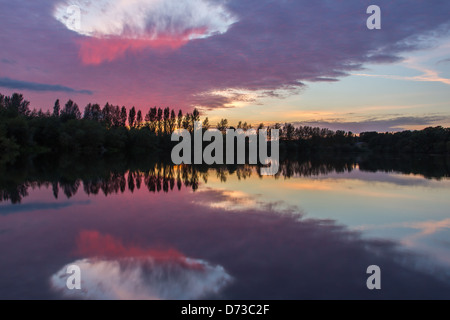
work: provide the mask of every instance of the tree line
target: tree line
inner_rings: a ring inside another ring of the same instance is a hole
[[[177,129],[185,129],[192,133],[196,121],[201,121],[200,112],[196,109],[185,114],[180,110],[152,107],[146,114],[134,107],[130,109],[107,103],[102,107],[98,104],[88,103],[82,112],[77,104],[70,99],[63,105],[56,99],[52,111],[30,110],[30,102],[21,94],[15,93],[10,96],[0,95],[0,162],[12,162],[21,155],[46,154],[63,154],[84,155],[92,157],[118,153],[138,155],[143,154],[157,154],[168,155],[173,146],[170,136]],[[366,132],[356,135],[351,132],[306,126],[296,126],[290,123],[278,123],[266,126],[262,123],[255,128],[250,124],[240,121],[235,127],[230,125],[227,119],[222,119],[213,127],[207,117],[202,121],[203,131],[214,127],[224,133],[228,129],[259,130],[278,129],[280,134],[280,144],[281,152],[290,155],[323,152],[360,152],[426,154],[450,154],[450,129],[441,127],[429,128],[419,131],[408,131],[393,133]]]
[[[5,96],[0,93],[0,111],[2,116],[12,118],[18,117],[35,118],[56,118],[63,122],[67,122],[71,120],[86,120],[101,123],[107,128],[120,127],[139,128],[147,127],[153,132],[170,134],[177,129],[185,129],[192,130],[195,121],[200,121],[200,112],[196,109],[191,113],[183,114],[182,110],[178,110],[177,115],[174,109],[167,107],[163,109],[155,107],[150,109],[144,116],[141,110],[137,110],[134,106],[129,110],[124,106],[121,107],[106,103],[102,109],[99,104],[88,103],[85,107],[82,114],[79,107],[73,100],[68,100],[62,108],[58,98],[53,107],[53,112],[38,110],[30,110],[29,106],[30,102],[24,99],[22,94],[15,93],[11,96]],[[204,124],[209,127],[209,122],[206,117]]]

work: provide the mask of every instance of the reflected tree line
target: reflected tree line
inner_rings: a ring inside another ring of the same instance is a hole
[[[150,161],[136,164],[125,161],[82,164],[78,163],[74,165],[71,161],[53,164],[46,160],[23,163],[19,166],[0,166],[0,201],[6,201],[16,204],[21,203],[22,199],[29,195],[30,189],[44,188],[51,189],[56,200],[63,196],[70,198],[80,192],[80,187],[86,195],[97,195],[102,194],[106,196],[128,192],[132,193],[143,188],[147,189],[151,193],[179,191],[185,188],[196,191],[201,183],[207,184],[209,178],[214,177],[225,183],[229,177],[234,176],[239,180],[243,180],[253,177],[262,178],[258,166],[243,165],[239,166],[218,166],[214,167],[185,165],[177,166],[162,162]],[[380,172],[411,174],[417,174],[429,179],[440,179],[450,177],[450,158],[440,157],[412,158],[413,157],[381,158],[370,157],[328,158],[322,156],[317,158],[299,159],[286,159],[281,161],[278,174],[268,179],[287,179],[299,177],[317,176],[332,173],[346,173],[357,169],[369,172]]]
[[[50,181],[27,181],[16,185],[10,181],[3,181],[0,192],[0,201],[9,201],[12,203],[20,203],[22,199],[28,196],[30,189],[45,188],[51,189],[55,198],[58,199],[62,194],[67,198],[73,197],[82,188],[85,194],[90,195],[95,195],[102,194],[106,196],[114,194],[124,193],[128,191],[132,193],[145,187],[150,193],[162,192],[166,193],[184,188],[190,188],[194,191],[198,189],[200,181],[207,182],[208,175],[208,171],[200,171],[196,168],[192,166],[179,166],[165,165],[160,163],[145,171],[135,170],[121,171],[123,172],[114,171],[97,176],[78,178],[73,179],[62,175],[58,180]]]

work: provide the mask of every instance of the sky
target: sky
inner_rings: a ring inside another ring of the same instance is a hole
[[[58,97],[61,101],[74,100],[82,109],[88,103],[134,106],[146,112],[151,106],[170,107],[188,112],[196,107],[213,123],[227,117],[232,125],[241,120],[254,124],[262,123],[287,122],[360,132],[365,131],[393,131],[439,125],[450,126],[450,4],[448,0],[332,0],[276,0],[96,0],[20,0],[12,1],[0,0],[0,93],[22,92],[33,108],[50,110]],[[367,8],[374,4],[381,8],[381,30],[367,29]]]

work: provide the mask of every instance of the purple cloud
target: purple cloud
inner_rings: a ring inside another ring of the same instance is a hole
[[[373,1],[282,1],[254,0],[244,1],[232,0],[222,4],[238,19],[225,33],[191,40],[179,48],[142,47],[137,50],[127,50],[127,43],[121,57],[113,57],[95,66],[83,64],[83,47],[90,38],[69,30],[52,17],[56,1],[47,0],[38,2],[20,1],[0,3],[0,12],[15,12],[0,19],[0,41],[7,44],[0,54],[0,59],[17,60],[17,65],[3,64],[0,77],[28,79],[32,82],[47,83],[64,83],[64,86],[89,88],[95,93],[90,97],[77,97],[77,103],[84,104],[91,100],[146,108],[154,105],[180,107],[186,110],[195,105],[201,105],[207,109],[233,105],[234,100],[214,93],[232,88],[242,91],[254,91],[261,95],[279,90],[295,90],[305,82],[322,81],[335,81],[353,71],[362,69],[366,63],[391,63],[400,60],[402,53],[424,47],[420,36],[427,35],[438,37],[448,33],[450,5],[448,1],[435,1],[431,4],[416,0],[398,1],[378,0],[377,4],[382,8],[382,30],[369,31],[366,26],[366,9]],[[98,43],[95,49],[106,55],[114,49],[114,43]],[[38,101],[50,106],[54,96],[37,96]],[[212,98],[203,100],[199,102],[199,93]]]

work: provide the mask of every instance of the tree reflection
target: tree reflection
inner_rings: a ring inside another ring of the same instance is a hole
[[[152,161],[137,165],[122,161],[90,164],[62,162],[50,166],[47,161],[43,161],[44,165],[39,165],[39,162],[0,168],[0,201],[8,201],[16,205],[29,195],[29,189],[45,187],[51,189],[56,200],[62,193],[68,198],[75,196],[82,185],[85,195],[97,195],[102,193],[106,196],[121,193],[128,191],[132,193],[145,186],[150,193],[168,192],[179,191],[185,188],[195,191],[199,188],[200,183],[208,184],[208,178],[212,176],[217,178],[224,183],[233,175],[239,180],[244,180],[255,176],[261,178],[258,166],[243,165],[237,166],[196,166],[186,165],[174,166],[168,162]],[[285,159],[280,164],[280,170],[274,179],[316,176],[334,173],[342,173],[351,172],[357,169],[370,172],[394,172],[408,174],[419,174],[428,179],[441,179],[450,176],[450,158],[437,157],[421,158],[335,158],[319,157],[321,158],[291,159]]]

